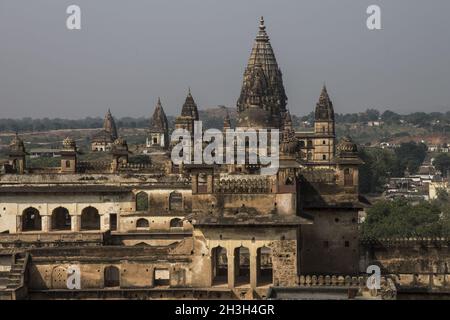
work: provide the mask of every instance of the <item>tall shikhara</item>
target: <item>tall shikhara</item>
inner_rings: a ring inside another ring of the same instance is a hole
[[[109,109],[106,115],[105,116],[103,126],[104,131],[108,132],[111,136],[112,140],[114,140],[118,138],[117,128],[113,117]]]
[[[259,31],[256,37],[248,63],[244,75],[243,83],[240,96],[237,103],[238,117],[238,127],[244,127],[269,128],[280,128],[286,111],[287,98],[284,88],[282,78],[282,74],[279,68],[265,28],[263,17],[261,17]]]

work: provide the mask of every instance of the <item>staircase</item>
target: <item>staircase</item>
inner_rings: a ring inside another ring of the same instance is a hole
[[[26,296],[26,290],[25,281],[26,269],[28,261],[28,253],[16,253],[14,256],[12,265],[10,270],[5,272],[0,272],[0,300],[13,300],[22,298]]]
[[[22,277],[24,276],[25,264],[25,254],[21,253],[16,255],[15,262],[11,267],[9,274],[7,286],[6,288],[9,289],[15,289],[19,287],[21,285],[22,281]]]

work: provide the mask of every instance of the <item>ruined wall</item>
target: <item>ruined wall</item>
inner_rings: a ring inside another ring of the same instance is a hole
[[[358,273],[359,250],[358,229],[358,210],[329,209],[305,211],[315,219],[313,225],[301,225],[301,247],[300,274],[354,274]]]
[[[443,238],[441,239],[395,239],[373,240],[365,240],[361,242],[361,252],[360,269],[363,273],[369,265],[379,265],[383,274],[389,274],[395,282],[399,291],[416,292],[423,290],[427,292],[435,292],[448,291],[450,288],[450,239]]]
[[[388,273],[418,274],[423,273],[450,273],[450,250],[449,252],[450,239],[423,239],[418,240],[400,239],[391,239],[393,240],[371,241],[363,241],[361,249],[362,253],[360,263],[362,271],[367,265],[374,264],[379,264],[382,268],[383,272]]]

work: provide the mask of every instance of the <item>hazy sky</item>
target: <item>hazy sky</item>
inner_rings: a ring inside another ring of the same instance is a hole
[[[413,111],[450,111],[450,0],[231,0],[69,0],[0,0],[0,117],[55,117],[82,118],[86,116],[103,116],[108,107],[115,116],[150,116],[159,95],[167,114],[179,114],[188,86],[200,108],[219,105],[235,106],[240,91],[242,76],[258,27],[259,16],[264,15],[269,36],[284,77],[289,109],[295,114],[305,114],[313,110],[323,82],[326,82],[337,112],[358,112],[370,107],[393,110],[403,113]],[[366,26],[366,8],[371,4],[379,4],[382,10],[382,31],[369,31]],[[66,27],[66,8],[73,3],[82,8],[82,31],[69,31]]]

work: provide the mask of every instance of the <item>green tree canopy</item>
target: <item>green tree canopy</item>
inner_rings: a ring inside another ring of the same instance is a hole
[[[374,238],[416,237],[439,237],[449,232],[445,226],[445,221],[441,219],[442,213],[442,209],[437,203],[424,201],[415,205],[402,199],[398,199],[393,201],[379,201],[372,207],[367,210],[367,217],[363,224],[361,229],[363,237]]]
[[[446,178],[450,169],[450,155],[443,153],[439,153],[435,158],[433,162],[433,164],[437,169],[441,171],[442,175]]]

